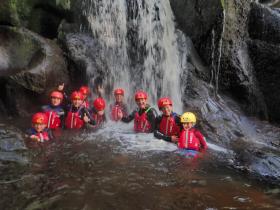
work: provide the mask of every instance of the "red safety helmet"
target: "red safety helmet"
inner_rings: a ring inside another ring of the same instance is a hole
[[[90,90],[88,86],[81,86],[79,90],[83,95],[87,95],[88,96],[90,92]]]
[[[114,90],[114,95],[124,95],[124,90],[122,88],[118,88]]]
[[[148,97],[147,93],[143,91],[137,91],[135,94],[135,100],[142,99],[147,99]]]
[[[170,98],[166,97],[162,97],[164,98],[160,98],[158,101],[158,108],[160,109],[164,107],[165,105],[169,105],[172,106],[172,102]]]
[[[44,113],[39,112],[39,113],[34,114],[32,117],[32,123],[37,124],[47,124],[48,122],[48,120],[46,114]]]
[[[85,99],[84,98],[83,94],[79,91],[75,91],[73,92],[72,92],[71,96],[71,100],[75,100],[76,99],[81,100]]]
[[[61,92],[57,91],[52,91],[50,95],[51,98],[56,98],[63,99],[63,94]]]
[[[97,111],[101,111],[105,109],[106,103],[104,99],[99,97],[100,98],[98,98],[93,101],[93,105],[94,107]]]

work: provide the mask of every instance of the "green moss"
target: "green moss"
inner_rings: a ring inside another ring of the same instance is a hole
[[[71,6],[71,0],[56,0],[56,5],[61,7],[62,8],[66,10],[70,10]]]
[[[225,9],[225,0],[222,0],[220,1],[222,6],[223,10]]]

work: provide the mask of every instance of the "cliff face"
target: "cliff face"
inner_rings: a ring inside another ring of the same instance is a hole
[[[258,4],[247,1],[204,1],[200,0],[194,1],[189,1],[173,0],[171,3],[179,28],[193,40],[195,47],[205,63],[218,78],[217,86],[220,92],[226,92],[233,96],[241,105],[248,114],[275,122],[279,122],[279,114],[274,107],[278,107],[279,101],[274,96],[280,93],[275,89],[279,89],[275,82],[279,79],[279,74],[277,70],[279,55],[279,32],[280,28],[279,21],[279,12]],[[271,104],[273,96],[276,99]],[[265,83],[269,86],[264,85]]]

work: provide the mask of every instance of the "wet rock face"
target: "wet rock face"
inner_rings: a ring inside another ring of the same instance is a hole
[[[171,0],[170,3],[174,12],[175,17],[179,27],[185,34],[191,38],[197,48],[203,41],[203,39],[209,35],[216,22],[219,15],[222,11],[222,6],[220,1],[214,0],[207,0],[209,1],[199,0],[194,1],[192,0]]]
[[[0,82],[1,80],[0,100],[6,109],[4,112],[11,114],[22,114],[31,112],[33,103],[40,100],[40,98],[47,98],[48,92],[62,82],[68,83],[68,77],[66,65],[61,50],[53,41],[47,40],[25,29],[20,28],[0,26]],[[34,98],[39,99],[39,100],[34,100]]]
[[[279,44],[280,42],[280,12],[261,5],[259,4],[252,4],[250,13],[249,24],[249,29],[248,27],[250,37],[253,39],[257,39],[263,41],[273,44]]]
[[[46,1],[34,0],[2,0],[0,6],[0,25],[21,26],[25,27],[40,34],[41,35],[48,38],[55,38],[57,35],[60,22],[64,19],[71,21],[72,17],[72,13],[70,10],[71,0],[50,0]]]
[[[249,42],[251,57],[254,64],[256,75],[260,88],[263,93],[268,110],[269,120],[276,122],[280,122],[280,99],[279,97],[280,93],[280,73],[279,69],[280,63],[280,48],[278,45],[274,45],[261,41],[253,40]]]

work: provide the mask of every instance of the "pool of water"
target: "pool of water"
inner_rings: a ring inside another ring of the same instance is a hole
[[[280,209],[279,189],[275,187],[272,188],[262,183],[251,180],[224,165],[228,150],[211,144],[208,153],[199,159],[191,160],[177,154],[175,145],[156,139],[150,134],[133,134],[131,124],[128,130],[127,125],[119,124],[109,124],[106,128],[94,133],[67,133],[60,139],[48,144],[36,145],[29,144],[28,158],[31,162],[27,165],[0,162],[0,188],[1,196],[0,203],[1,209],[69,209],[73,210],[110,209],[206,209],[210,210],[217,209]]]

